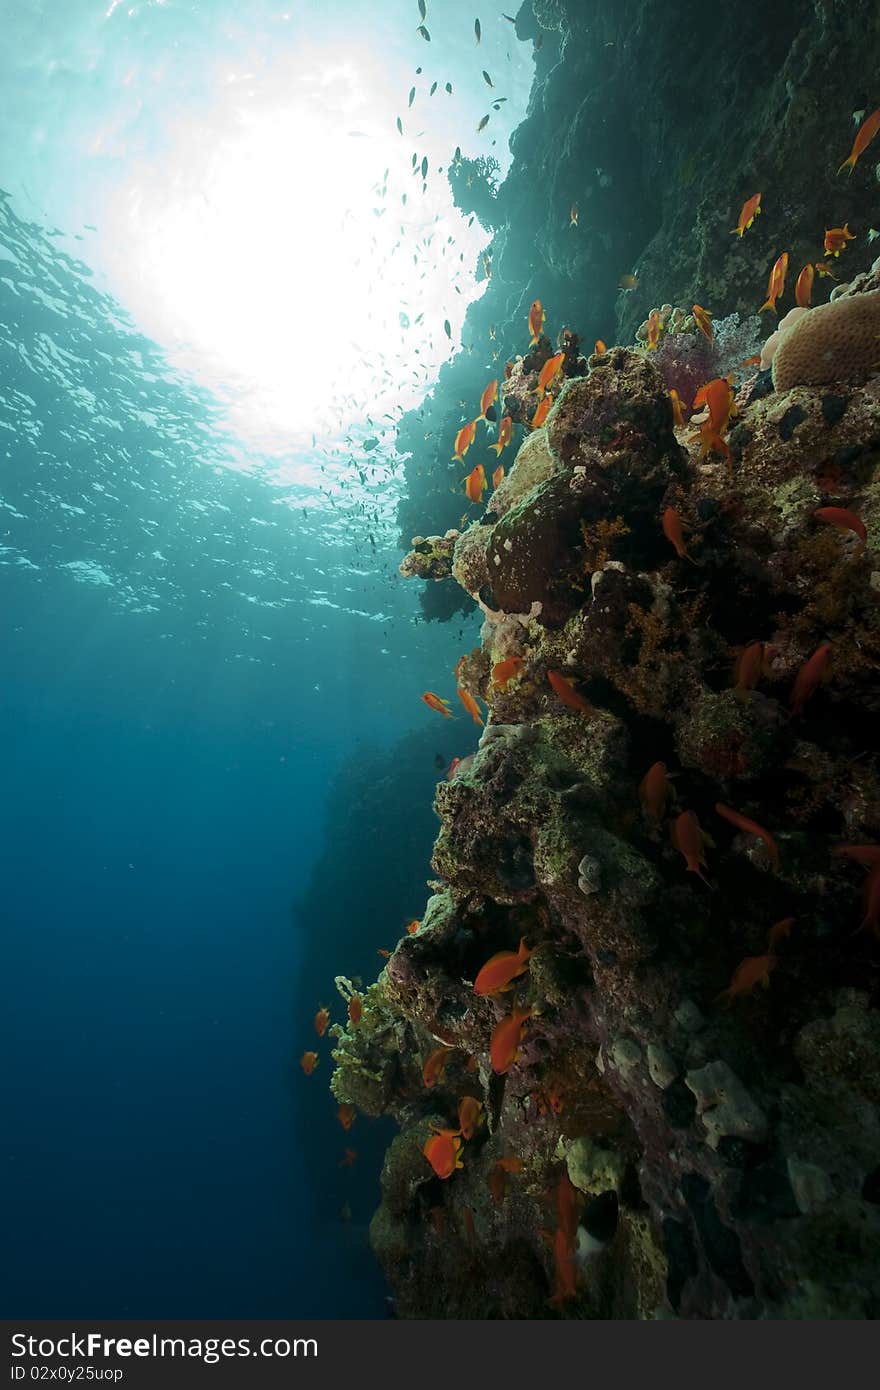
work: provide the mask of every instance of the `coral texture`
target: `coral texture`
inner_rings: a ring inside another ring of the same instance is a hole
[[[880,373],[880,289],[872,292],[839,297],[804,314],[780,340],[772,360],[773,383],[777,391],[786,391],[795,386],[840,382],[850,384],[863,384],[871,374]]]

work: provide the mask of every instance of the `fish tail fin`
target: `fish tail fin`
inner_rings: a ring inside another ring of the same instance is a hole
[[[848,169],[848,175],[851,175],[855,165],[855,160],[851,155],[842,163],[837,172],[838,177],[844,169]]]
[[[760,313],[767,309],[772,309],[775,314],[777,312],[775,304],[769,297],[757,312]]]

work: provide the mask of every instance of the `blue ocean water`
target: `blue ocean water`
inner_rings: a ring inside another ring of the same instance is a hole
[[[379,1136],[360,1141],[361,1167],[340,1173],[327,1056],[308,1083],[297,1067],[318,1001],[304,963],[319,933],[329,1003],[334,975],[354,970],[330,929],[346,865],[334,866],[328,799],[342,771],[394,762],[403,739],[436,736],[418,694],[439,684],[477,630],[420,623],[417,596],[397,574],[395,413],[427,389],[449,344],[434,321],[435,357],[424,340],[376,340],[369,364],[384,376],[381,413],[375,375],[333,377],[327,344],[348,343],[345,322],[287,318],[254,287],[267,250],[252,241],[260,210],[241,232],[250,254],[225,261],[216,293],[233,323],[223,341],[203,299],[173,320],[165,302],[184,304],[193,261],[174,267],[175,198],[199,195],[199,172],[171,139],[187,121],[214,155],[259,105],[268,117],[298,71],[307,97],[319,48],[325,62],[382,74],[394,105],[378,111],[369,81],[342,123],[382,127],[380,163],[420,52],[416,4],[276,4],[178,3],[75,0],[60,9],[34,2],[7,7],[0,84],[12,101],[0,146],[0,570],[3,671],[0,692],[3,1097],[1,1310],[14,1317],[383,1316],[384,1286],[367,1247],[366,1225],[377,1195]],[[387,857],[389,920],[369,921],[357,969],[399,934],[404,901],[416,915],[425,896],[433,767],[411,791],[421,808],[418,835]],[[456,77],[468,61],[456,120],[472,134],[484,104],[469,8],[445,5],[431,54]],[[389,292],[385,309],[403,324],[423,305],[436,321],[452,272],[425,248],[406,308]],[[301,344],[263,398],[256,390],[262,331],[278,356],[287,335]],[[498,117],[499,148],[528,95],[527,62],[515,54],[511,107]],[[324,278],[330,300],[334,265],[298,264],[300,281]],[[241,105],[228,104],[232,58],[248,89]],[[425,130],[448,157],[452,115]],[[140,227],[160,204],[170,234],[156,258],[158,224]],[[421,341],[427,366],[395,380]],[[272,179],[262,225],[278,230]],[[473,245],[468,250],[455,275],[473,282]],[[352,1221],[338,1220],[339,1195],[351,1192]],[[358,237],[353,244],[378,258],[391,253]],[[296,149],[282,175],[296,183]],[[454,216],[441,200],[424,215]],[[457,753],[474,741],[461,723]]]

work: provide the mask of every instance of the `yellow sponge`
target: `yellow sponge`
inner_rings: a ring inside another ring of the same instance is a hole
[[[872,292],[841,297],[806,312],[780,340],[772,360],[772,376],[775,389],[781,392],[799,385],[814,385],[836,382],[861,384],[874,372],[880,371],[880,289]]]

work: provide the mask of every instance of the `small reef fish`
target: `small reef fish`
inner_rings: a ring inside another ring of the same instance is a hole
[[[594,353],[597,355],[604,355],[607,351],[607,347],[605,343],[602,339],[596,339],[594,347]]]
[[[390,959],[391,951],[385,948],[377,948],[377,953],[384,959]]]
[[[647,323],[647,331],[646,342],[649,350],[656,350],[658,345],[662,329],[660,312],[655,309],[650,311]]]
[[[722,436],[729,427],[730,419],[735,412],[734,393],[728,378],[716,378],[700,388],[693,401],[694,411],[704,406],[708,408],[709,416],[700,426],[698,436],[701,440],[701,460],[713,449],[730,461],[730,450]]]
[[[492,380],[483,391],[480,402],[480,414],[476,419],[486,419],[486,413],[496,400],[498,395],[498,380]]]
[[[745,958],[735,970],[729,986],[718,994],[715,1002],[723,998],[729,1002],[739,995],[751,993],[758,984],[762,984],[766,989],[769,985],[769,974],[777,962],[775,955],[768,954],[760,956]]]
[[[523,1163],[520,1158],[513,1156],[504,1156],[498,1160],[493,1167],[489,1180],[490,1193],[495,1204],[499,1205],[504,1201],[508,1173],[519,1173],[523,1171]]]
[[[570,213],[570,226],[575,228],[578,224],[578,206],[576,203],[571,206]]]
[[[580,695],[572,688],[571,679],[566,677],[561,673],[556,671],[547,671],[547,677],[548,681],[556,694],[563,703],[570,708],[591,715],[595,713],[593,707]]]
[[[712,314],[697,304],[692,305],[692,312],[695,320],[698,326],[710,343],[714,343],[714,329],[712,323]]]
[[[512,418],[508,415],[502,417],[498,427],[498,435],[496,441],[492,443],[489,447],[496,452],[496,456],[500,456],[500,454],[512,438]]]
[[[421,694],[421,699],[431,709],[449,718],[454,718],[449,708],[447,708],[450,702],[429,691]]]
[[[623,274],[618,281],[618,288],[625,292],[632,292],[637,288],[638,282],[638,277],[634,274]]]
[[[446,780],[449,781],[453,780],[455,772],[461,761],[461,758],[457,757],[451,761],[446,774]]]
[[[517,656],[513,656],[494,664],[492,671],[492,681],[497,689],[504,690],[510,681],[521,674],[525,665],[524,658]]]
[[[534,951],[527,948],[523,937],[516,951],[504,951],[494,954],[480,969],[474,983],[474,993],[481,996],[492,996],[510,988],[513,981],[523,975],[529,967],[529,960]]]
[[[337,1118],[340,1124],[345,1131],[350,1131],[355,1121],[357,1112],[353,1106],[344,1102],[339,1107],[337,1111]]]
[[[478,464],[467,477],[465,485],[466,495],[471,503],[477,504],[481,502],[483,494],[488,486],[484,468],[482,464]]]
[[[357,1158],[357,1151],[351,1148],[346,1148],[344,1151],[344,1156],[339,1165],[345,1167],[353,1167]]]
[[[757,193],[745,201],[742,207],[736,228],[732,229],[731,234],[737,234],[741,239],[746,229],[751,227],[756,217],[761,211],[761,193]]]
[[[499,464],[493,472],[492,475],[492,483],[493,491],[499,487],[504,478],[505,474],[504,466]]]
[[[543,395],[554,378],[562,368],[565,356],[565,352],[559,352],[545,362],[539,374],[536,391],[539,395]]]
[[[866,867],[870,868],[880,863],[880,845],[842,845],[834,848],[832,852],[836,857],[845,857]]]
[[[477,725],[483,726],[485,722],[481,715],[479,707],[473,696],[467,691],[461,687],[457,687],[457,693],[465,709]]]
[[[442,1079],[447,1064],[455,1049],[451,1047],[443,1045],[432,1052],[425,1061],[422,1072],[424,1085],[428,1088],[432,1088]]]
[[[851,176],[857,160],[880,130],[880,108],[876,108],[861,124],[854,140],[850,154],[838,170],[838,176],[845,168]]]
[[[475,34],[475,40],[478,45],[480,43],[481,35],[481,24],[479,18],[476,18],[474,26]]]
[[[677,428],[681,428],[685,426],[686,422],[684,414],[684,407],[676,388],[669,388],[668,393],[672,408],[674,424]]]
[[[789,260],[789,252],[784,252],[777,258],[771,270],[768,282],[767,298],[760,308],[759,313],[769,308],[778,313],[776,301],[784,292],[785,281]]]
[[[532,428],[538,428],[544,424],[551,408],[553,403],[553,395],[547,392],[544,396],[537,407],[531,421]]]
[[[714,805],[716,813],[742,832],[752,835],[762,840],[767,849],[770,860],[774,870],[778,871],[780,866],[779,853],[778,848],[773,838],[767,830],[756,822],[736,811],[723,803],[718,802]]]
[[[815,692],[821,682],[826,679],[830,669],[832,647],[829,642],[820,646],[800,669],[794,683],[790,704],[792,715],[799,716],[802,712],[805,703]]]
[[[686,860],[687,871],[695,873],[707,886],[712,887],[708,880],[700,870],[709,868],[705,857],[705,846],[708,840],[701,828],[696,814],[690,810],[682,812],[671,824],[670,831],[673,845]]]
[[[857,238],[849,230],[847,224],[839,228],[825,229],[824,246],[826,255],[832,255],[837,258],[848,242]]]
[[[675,550],[679,558],[688,560],[692,563],[696,563],[688,553],[684,542],[681,517],[675,508],[667,507],[664,511],[662,518],[662,528],[665,536]]]
[[[857,553],[861,554],[867,543],[867,533],[865,525],[859,517],[849,510],[835,507],[826,507],[815,510],[814,516],[825,523],[829,524],[842,531],[850,531],[856,534],[860,543]]]
[[[505,1074],[517,1059],[519,1047],[533,1012],[531,1008],[520,1009],[515,1008],[511,1014],[501,1019],[496,1025],[491,1036],[490,1045],[490,1057],[493,1070],[496,1074]]]
[[[550,1305],[559,1306],[577,1296],[577,1268],[575,1258],[575,1240],[560,1226],[553,1237],[554,1277],[554,1289],[549,1301]]]
[[[531,336],[530,342],[530,346],[536,345],[543,331],[546,315],[544,310],[540,301],[536,299],[531,305],[528,317],[528,325]]]
[[[468,1141],[472,1139],[483,1120],[483,1106],[479,1100],[471,1096],[465,1096],[459,1101],[458,1115],[460,1131],[463,1138]]]
[[[777,922],[770,929],[768,934],[767,949],[768,953],[773,954],[775,948],[783,939],[787,939],[796,920],[794,917],[788,917]]]
[[[310,1076],[319,1063],[319,1058],[317,1053],[313,1051],[305,1051],[300,1059],[300,1064],[303,1071],[306,1076]]]
[[[807,263],[799,273],[795,286],[795,300],[797,306],[807,308],[811,307],[811,300],[815,269],[813,263]]]
[[[734,669],[734,689],[744,696],[747,692],[755,688],[761,676],[765,660],[765,644],[761,642],[754,642],[745,647],[738,657]]]
[[[350,997],[348,1003],[348,1016],[352,1026],[356,1026],[361,1020],[363,1011],[361,998],[357,993],[353,993]]]
[[[406,934],[414,935],[420,928],[421,922],[417,919],[413,919],[405,925]]]
[[[463,1168],[463,1161],[461,1157],[462,1142],[457,1131],[445,1129],[438,1131],[427,1140],[422,1151],[437,1177],[443,1180],[450,1178],[457,1169]]]
[[[653,764],[641,781],[638,789],[640,801],[645,812],[658,823],[662,818],[670,791],[666,764],[662,760]]]
[[[319,1038],[323,1037],[326,1031],[330,1021],[330,1015],[329,1010],[325,1007],[321,1007],[317,1012],[314,1018],[314,1028]]]
[[[836,281],[840,278],[834,273],[833,269],[829,263],[825,261],[819,261],[814,263],[814,269],[820,277],[827,277]]]
[[[452,457],[454,461],[462,461],[468,450],[475,440],[477,422],[475,418],[462,427],[458,432],[455,439],[455,451]]]

